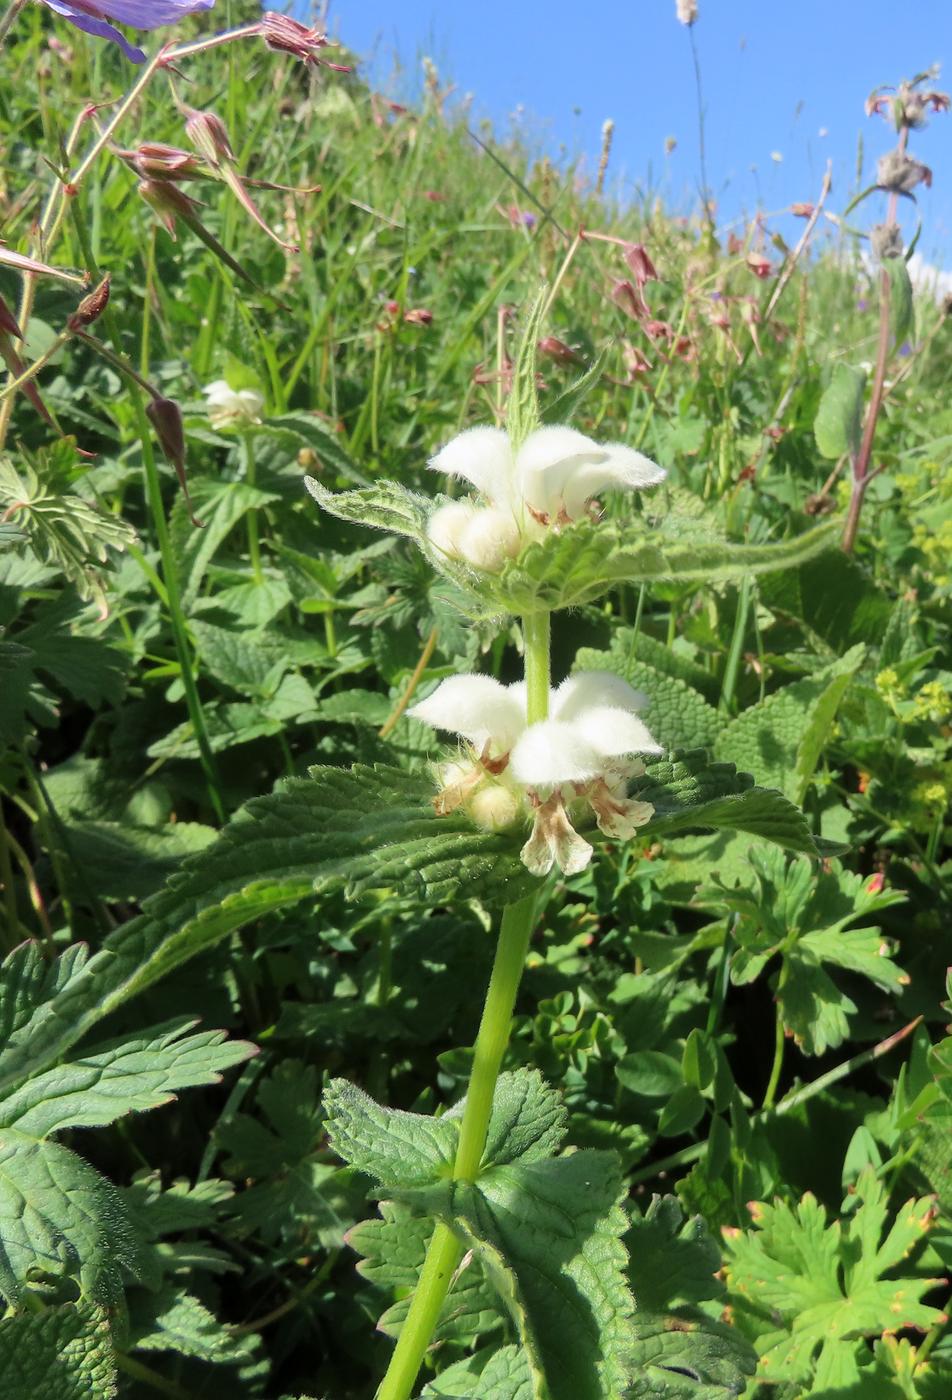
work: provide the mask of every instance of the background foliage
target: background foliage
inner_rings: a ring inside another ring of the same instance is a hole
[[[129,167],[107,153],[85,180],[54,261],[113,273],[112,320],[96,332],[185,409],[191,511],[171,468],[160,463],[162,518],[143,485],[149,448],[116,367],[72,340],[39,379],[59,437],[19,398],[0,478],[0,871],[6,949],[0,1004],[0,1387],[7,1396],[371,1396],[426,1243],[419,1212],[444,1209],[437,1189],[396,1160],[378,1213],[360,1144],[396,1130],[372,1103],[431,1117],[460,1096],[492,951],[488,905],[525,876],[505,842],[429,810],[428,732],[402,716],[407,693],[463,668],[514,678],[510,622],[464,615],[458,594],[407,543],[319,513],[302,486],[305,473],[335,492],[387,480],[420,489],[428,454],[463,426],[501,413],[520,308],[544,278],[559,285],[540,350],[543,412],[563,418],[579,373],[592,369],[573,421],[587,433],[633,443],[670,469],[665,544],[673,561],[666,583],[578,593],[555,625],[556,666],[610,669],[649,694],[651,732],[681,755],[646,781],[718,802],[755,782],[783,794],[743,821],[701,831],[657,800],[658,824],[626,850],[603,846],[591,870],[549,893],[521,995],[510,1069],[532,1065],[560,1095],[531,1080],[548,1147],[578,1149],[540,1164],[528,1130],[464,1203],[474,1258],[441,1328],[424,1395],[528,1398],[561,1342],[544,1267],[552,1211],[586,1213],[589,1244],[565,1268],[600,1273],[617,1302],[635,1294],[635,1327],[613,1333],[593,1395],[937,1400],[952,1388],[948,1300],[952,1062],[943,997],[949,938],[950,648],[949,325],[922,295],[891,379],[858,553],[798,560],[792,541],[844,498],[829,469],[846,445],[829,394],[876,337],[866,264],[839,225],[801,260],[759,225],[729,240],[646,199],[622,205],[514,142],[475,144],[431,69],[423,109],[401,111],[349,75],[310,68],[251,39],[186,62],[188,102],[218,111],[248,175],[318,193],[254,192],[297,255],[286,255],[244,216],[224,185],[203,185],[201,217],[253,286],[182,226],[174,242],[139,197]],[[2,238],[24,248],[57,152],[79,108],[128,87],[129,68],[70,29],[54,51],[44,10],[23,13],[4,60],[31,81],[3,84]],[[735,585],[686,565],[724,534],[739,547],[791,540],[789,566]],[[263,421],[243,431],[210,426],[200,389],[218,377],[264,394]],[[121,139],[185,143],[182,121],[160,76],[124,126]],[[534,1230],[500,1282],[499,1195],[516,1179],[533,1198]],[[41,281],[27,348],[39,354],[76,304],[75,288]],[[646,244],[661,279],[645,285],[655,331],[632,314],[624,242]],[[169,611],[168,558],[180,589],[201,723],[190,712]],[[513,595],[571,585],[571,560],[549,580],[513,569]],[[342,1075],[372,1096],[349,1104],[323,1088]],[[438,825],[443,848],[421,860],[417,846]],[[0,291],[15,306],[16,276],[2,268]],[[785,852],[758,839],[783,828]]]

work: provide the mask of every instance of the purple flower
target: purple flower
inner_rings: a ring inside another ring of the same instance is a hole
[[[108,21],[113,19],[138,30],[149,31],[174,23],[185,16],[211,8],[215,0],[104,0],[99,4],[94,4],[89,0],[44,0],[49,9],[69,20],[74,26],[84,31],[116,42],[131,61],[141,64],[146,59],[142,50],[130,44],[123,34]]]

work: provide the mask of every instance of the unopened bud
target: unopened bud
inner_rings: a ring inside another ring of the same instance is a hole
[[[556,336],[547,336],[539,339],[537,348],[540,353],[560,363],[577,363],[581,357],[563,341]]]
[[[404,321],[409,324],[423,326],[427,326],[431,324],[433,320],[433,315],[431,311],[421,307],[408,310],[404,315]]]
[[[625,251],[625,260],[634,277],[639,289],[643,288],[646,283],[651,280],[659,280],[655,267],[644,245],[640,244],[627,244]]]
[[[146,180],[137,185],[138,192],[154,210],[173,238],[175,237],[175,225],[177,217],[190,217],[195,209],[195,202],[169,181]]]
[[[298,451],[297,458],[298,465],[309,470],[320,470],[320,465],[317,455],[310,447],[303,447]]]
[[[180,180],[199,177],[203,172],[201,165],[193,153],[161,143],[141,143],[134,149],[117,152],[145,179],[169,180]]]
[[[770,261],[761,254],[750,252],[747,256],[746,261],[748,266],[755,276],[763,280],[770,276],[773,270],[773,266]]]
[[[902,234],[897,224],[881,224],[873,227],[870,233],[870,241],[873,254],[880,263],[887,259],[902,256],[904,249]]]
[[[201,111],[191,110],[186,123],[186,133],[201,155],[215,168],[223,164],[235,164],[235,156],[224,124],[217,115],[209,111]]]
[[[930,187],[932,183],[932,170],[898,148],[881,157],[877,166],[877,183],[880,188],[894,192],[910,194],[921,182]]]
[[[80,304],[67,320],[68,331],[74,332],[88,328],[100,317],[109,302],[110,294],[110,276],[108,273],[93,291],[81,300]]]
[[[695,23],[698,17],[698,7],[697,0],[676,0],[676,11],[678,21],[682,24],[689,27]]]
[[[193,511],[185,472],[186,458],[185,437],[181,411],[178,404],[172,399],[156,396],[146,406],[146,412],[154,428],[164,455],[174,469],[183,493],[191,522],[195,526],[201,528],[203,523],[197,519]]]
[[[610,294],[611,300],[635,320],[640,320],[650,315],[650,311],[640,290],[629,280],[622,279],[614,284]]]
[[[815,206],[812,202],[798,201],[791,204],[790,209],[791,214],[798,217],[809,218],[813,216],[815,210]]]

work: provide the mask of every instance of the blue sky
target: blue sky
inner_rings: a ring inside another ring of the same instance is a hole
[[[366,60],[366,73],[384,90],[404,98],[418,91],[421,56],[429,54],[460,95],[473,93],[475,117],[489,117],[503,134],[514,117],[537,145],[553,154],[585,155],[595,170],[604,118],[613,117],[617,128],[609,183],[617,190],[651,182],[677,210],[687,211],[699,185],[696,101],[689,35],[676,20],[674,0],[455,0],[332,0],[329,28]],[[863,101],[873,85],[900,80],[938,61],[948,68],[944,77],[952,89],[952,0],[700,0],[696,32],[705,102],[708,176],[724,222],[760,207],[770,211],[817,196],[827,159],[834,160],[833,210],[842,209],[854,189],[858,136],[864,136],[867,175],[877,155],[890,147],[891,127],[864,116]],[[924,228],[919,248],[930,261],[952,269],[952,114],[913,135],[912,151],[935,169],[934,188],[918,190]],[[869,203],[862,226],[882,215],[879,199]],[[678,143],[670,158],[664,155],[668,136]]]

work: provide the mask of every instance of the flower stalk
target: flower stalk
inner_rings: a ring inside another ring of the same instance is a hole
[[[492,972],[477,1037],[453,1171],[453,1180],[476,1181],[486,1141],[496,1084],[509,1040],[513,1011],[533,927],[535,895],[504,907]],[[387,1372],[377,1394],[377,1400],[409,1400],[464,1247],[446,1223],[438,1222],[430,1241],[419,1282]]]

